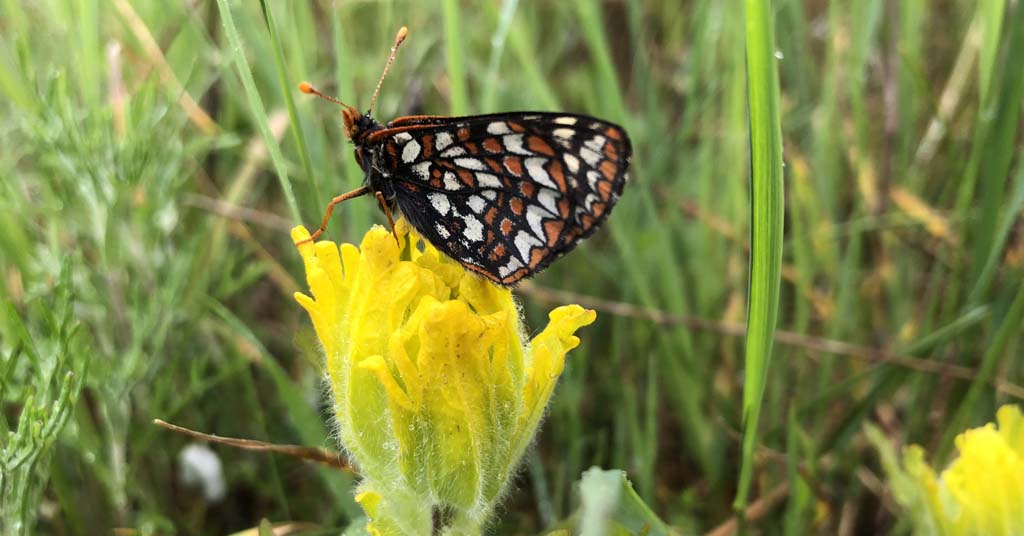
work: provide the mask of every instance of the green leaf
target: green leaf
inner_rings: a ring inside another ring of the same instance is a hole
[[[783,241],[783,180],[782,141],[779,110],[779,87],[771,2],[767,0],[745,0],[745,7],[751,166],[751,243],[742,424],[743,436],[741,470],[734,508],[740,515],[746,508],[749,489],[753,474],[753,457],[757,442],[760,412],[771,354],[778,307]]]
[[[253,117],[266,144],[293,219],[297,222],[302,221],[300,212],[293,191],[284,159],[279,146],[272,133],[269,124],[267,114],[245,55],[243,46],[232,16],[227,0],[218,0],[217,2],[224,30],[230,45],[229,54],[235,65],[245,91]]]

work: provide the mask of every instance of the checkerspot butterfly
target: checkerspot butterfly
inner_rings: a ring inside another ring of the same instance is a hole
[[[539,272],[591,234],[605,221],[624,188],[631,156],[631,142],[622,127],[585,115],[542,112],[512,112],[462,117],[430,116],[404,116],[382,125],[370,116],[382,83],[407,32],[404,26],[399,32],[366,113],[323,94],[303,81],[299,90],[341,105],[345,131],[355,146],[355,158],[365,174],[363,186],[334,198],[312,240],[323,234],[335,204],[370,193],[376,197],[393,228],[392,212],[398,210],[421,236],[446,255],[497,284],[508,286]]]

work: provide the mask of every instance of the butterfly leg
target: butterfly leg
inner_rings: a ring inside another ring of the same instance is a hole
[[[307,239],[300,241],[295,245],[300,245],[305,243],[314,241],[325,232],[328,223],[335,206],[350,199],[364,195],[370,192],[369,186],[363,186],[354,190],[345,193],[333,198],[327,207],[326,213],[319,228]]]
[[[391,211],[385,200],[382,192],[376,190],[375,195],[380,205],[386,216],[392,233],[397,243],[401,248],[401,244],[397,235],[394,222]]]

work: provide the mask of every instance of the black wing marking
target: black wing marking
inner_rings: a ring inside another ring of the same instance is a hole
[[[570,114],[524,112],[453,118],[426,117],[395,120],[402,126],[374,133],[380,138],[382,163],[392,177],[397,206],[418,233],[440,250],[469,268],[500,284],[509,285],[538,272],[596,230],[607,217],[623,189],[631,156],[631,143],[622,127],[590,117]]]

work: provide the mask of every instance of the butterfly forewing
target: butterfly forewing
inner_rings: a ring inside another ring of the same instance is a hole
[[[594,118],[581,115],[525,112],[453,118],[418,116],[397,119],[371,135],[370,142],[381,146],[380,156],[393,184],[396,204],[411,225],[437,248],[460,263],[498,283],[510,285],[541,270],[592,233],[607,217],[626,183],[631,150],[627,135],[620,127]]]

